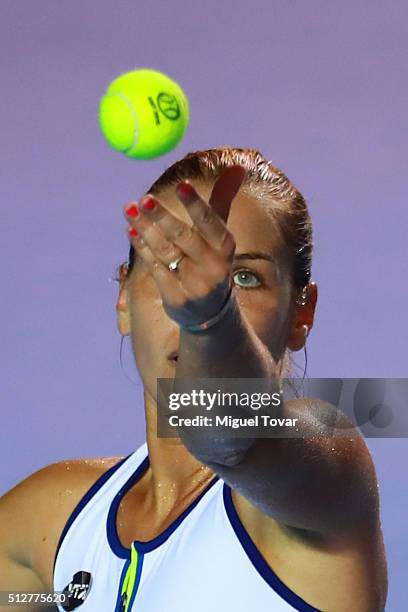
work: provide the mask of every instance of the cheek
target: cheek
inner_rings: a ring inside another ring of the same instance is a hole
[[[269,347],[274,343],[282,338],[285,329],[286,329],[284,316],[277,305],[274,307],[267,305],[258,306],[245,304],[242,309],[258,337]]]
[[[131,311],[131,322],[132,336],[138,344],[138,348],[142,347],[144,351],[149,350],[150,345],[155,346],[154,341],[159,334],[163,324],[164,312],[160,299],[154,300],[143,298],[135,301],[132,306]]]
[[[161,306],[161,298],[157,287],[152,278],[143,270],[137,271],[133,281],[131,292],[131,314],[132,330],[136,333],[142,333],[147,331],[146,328],[152,325],[154,320],[157,319]]]
[[[139,282],[132,292],[131,315],[131,331],[133,351],[137,367],[143,376],[155,371],[164,357],[169,352],[169,347],[176,348],[176,336],[178,332],[178,326],[168,318],[164,310],[158,289],[146,278],[146,282]]]
[[[143,361],[148,358],[150,353],[154,352],[155,342],[154,334],[159,320],[162,307],[159,294],[151,284],[148,279],[137,279],[132,288],[132,293],[130,310],[131,320],[131,330],[133,349],[138,362]]]
[[[273,291],[261,292],[246,290],[237,291],[237,294],[240,307],[257,335],[267,347],[275,353],[285,347],[288,333],[290,313],[289,310],[290,300],[290,296],[285,286]]]

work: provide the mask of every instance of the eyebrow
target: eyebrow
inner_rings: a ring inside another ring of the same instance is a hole
[[[237,254],[234,256],[234,260],[253,260],[260,259],[276,263],[276,258],[269,254],[261,252],[248,252],[246,253],[241,253]]]

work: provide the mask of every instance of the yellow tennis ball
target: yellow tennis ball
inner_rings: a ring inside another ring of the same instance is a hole
[[[101,129],[108,143],[116,150],[131,158],[142,159],[151,159],[162,155],[170,151],[181,141],[189,122],[189,107],[187,98],[184,92],[176,82],[164,74],[154,70],[145,68],[124,73],[113,81],[100,101],[99,112],[99,121]]]

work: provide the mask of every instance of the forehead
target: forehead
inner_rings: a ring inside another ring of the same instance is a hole
[[[227,225],[234,236],[237,246],[236,253],[256,251],[264,251],[270,254],[274,254],[278,257],[283,255],[285,246],[277,222],[271,213],[274,204],[272,200],[263,201],[241,189],[233,201],[228,219]],[[176,195],[175,185],[160,191],[157,197],[163,205],[179,218],[191,225],[191,219]],[[208,202],[211,194],[213,184],[190,180],[191,184],[195,187],[203,199]]]

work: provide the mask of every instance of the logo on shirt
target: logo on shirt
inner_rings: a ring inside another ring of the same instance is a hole
[[[84,603],[85,600],[88,595],[92,582],[92,577],[90,573],[85,571],[80,571],[75,573],[70,583],[63,589],[63,593],[67,596],[67,601],[61,607],[68,612],[74,610]]]

